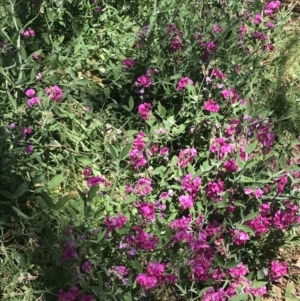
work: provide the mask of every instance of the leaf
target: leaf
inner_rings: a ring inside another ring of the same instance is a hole
[[[158,112],[160,116],[161,117],[165,117],[166,113],[166,109],[162,106],[160,102],[158,102]]]
[[[134,196],[131,196],[127,197],[127,199],[122,203],[126,204],[129,204],[135,201],[137,197],[133,195]]]
[[[279,160],[279,164],[281,168],[281,169],[285,170],[286,168],[286,156],[285,156],[282,154]]]
[[[5,197],[9,199],[13,199],[14,198],[13,194],[5,190],[1,190],[0,193],[1,194]]]
[[[93,186],[88,193],[88,200],[91,201],[94,199],[98,191],[98,187],[94,186]]]
[[[127,145],[122,149],[120,153],[119,158],[121,160],[125,159],[129,153],[132,147],[132,144],[129,144]]]
[[[113,159],[116,160],[118,159],[118,153],[116,149],[113,145],[107,144],[107,150],[110,154]]]
[[[255,281],[257,280],[253,281],[251,287],[254,288],[260,288],[267,284],[269,282],[265,281]]]
[[[132,262],[132,267],[137,270],[137,271],[141,273],[143,270],[143,268],[139,261],[137,259]]]
[[[129,99],[129,103],[128,104],[130,112],[131,110],[132,112],[132,110],[134,107],[134,101],[132,97],[132,95]]]
[[[237,295],[235,297],[228,299],[231,301],[244,301],[248,300],[249,296],[248,294],[243,294],[245,293]]]
[[[58,210],[62,208],[67,202],[70,198],[69,196],[65,196],[65,197],[59,199],[58,201],[54,206],[54,210]]]
[[[17,110],[17,104],[16,99],[10,94],[11,93],[7,91],[7,94],[10,102],[12,106],[15,111]]]
[[[251,213],[247,215],[244,219],[244,221],[248,221],[253,219],[260,213],[258,212],[251,212]]]
[[[54,18],[54,16],[51,10],[47,8],[46,10],[47,16],[50,22],[53,22]]]
[[[123,297],[124,300],[127,301],[132,301],[132,297],[130,292],[127,292]]]
[[[64,176],[63,174],[59,174],[57,175],[53,178],[52,179],[49,183],[48,181],[48,189],[51,189],[61,184],[64,180]]]
[[[255,236],[254,232],[249,226],[243,225],[238,225],[237,228],[242,231],[248,233],[249,233],[253,236]]]
[[[46,204],[50,209],[54,209],[55,206],[51,197],[46,192],[42,191],[41,193],[42,197]]]
[[[255,149],[258,143],[258,140],[257,139],[246,148],[246,152],[247,154],[251,154]]]
[[[17,198],[23,195],[28,189],[28,185],[25,183],[21,183],[23,184],[20,184],[13,196],[15,198]]]

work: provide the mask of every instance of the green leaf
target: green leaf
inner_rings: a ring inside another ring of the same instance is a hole
[[[143,270],[143,268],[139,261],[137,259],[133,261],[132,262],[132,267],[138,271],[140,274]]]
[[[0,193],[1,194],[5,197],[9,199],[13,199],[14,198],[13,194],[5,190],[1,190]]]
[[[127,292],[123,297],[124,300],[127,301],[132,301],[132,297],[130,292]]]
[[[125,159],[129,153],[132,147],[132,144],[129,144],[127,145],[122,149],[120,153],[119,158],[121,160]]]
[[[228,299],[231,301],[247,301],[249,297],[249,295],[247,294],[241,293],[243,294],[236,295],[235,297]]]
[[[255,149],[258,143],[258,140],[257,139],[246,148],[246,152],[247,154],[251,154]]]
[[[16,99],[10,94],[11,93],[7,91],[7,94],[10,102],[12,106],[15,111],[17,110],[17,104]]]
[[[21,184],[20,184],[13,196],[15,198],[17,198],[23,195],[28,189],[28,185],[25,183]]]
[[[165,107],[162,106],[160,102],[158,102],[158,112],[160,116],[161,117],[165,117],[166,115],[166,111]]]
[[[67,202],[70,198],[69,196],[65,196],[65,197],[59,199],[58,201],[54,206],[54,210],[58,210],[62,208],[63,208],[63,207]]]
[[[118,159],[118,153],[116,149],[113,145],[107,144],[107,150],[110,154],[113,159],[116,160]]]
[[[59,174],[57,175],[53,178],[52,179],[49,183],[48,181],[48,189],[51,189],[61,184],[64,180],[64,176],[63,174]]]
[[[285,156],[282,154],[279,160],[279,164],[281,168],[281,169],[285,170],[287,165],[286,164],[286,156]]]
[[[242,231],[250,234],[253,236],[255,236],[254,232],[249,226],[243,225],[238,225],[237,228]]]
[[[91,187],[91,188],[88,194],[88,200],[91,201],[94,199],[97,193],[99,188],[95,186]]]
[[[48,195],[49,194],[45,192],[41,192],[41,195],[46,204],[50,209],[54,209],[55,206],[53,201],[52,198]]]
[[[132,110],[134,107],[134,101],[132,97],[132,95],[129,99],[129,103],[128,104],[130,112],[131,110],[132,112]]]
[[[254,288],[260,288],[267,284],[269,282],[265,281],[253,281],[251,287]]]
[[[260,213],[258,212],[251,212],[251,213],[247,215],[244,219],[244,221],[248,221],[253,219]]]
[[[127,197],[127,199],[122,203],[126,204],[129,204],[135,201],[137,197],[135,195],[131,196]]]

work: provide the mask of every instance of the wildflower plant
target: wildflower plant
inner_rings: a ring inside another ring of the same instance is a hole
[[[1,123],[1,154],[8,160],[1,162],[1,171],[4,176],[0,193],[6,200],[0,202],[2,207],[15,221],[16,215],[29,222],[36,219],[36,236],[45,243],[46,264],[36,254],[33,261],[41,269],[36,287],[48,286],[42,293],[50,300],[70,301],[159,299],[162,293],[171,292],[180,300],[247,300],[264,297],[271,283],[288,274],[288,265],[265,252],[274,237],[283,236],[300,221],[298,157],[290,150],[299,149],[300,143],[296,138],[284,146],[276,141],[276,124],[261,91],[262,83],[266,83],[265,75],[277,61],[267,62],[289,14],[277,0],[264,4],[259,1],[192,1],[170,0],[149,2],[140,0],[136,11],[139,21],[134,21],[127,4],[81,0],[64,4],[58,1],[34,1],[30,4],[12,2],[10,12],[0,33],[2,40],[1,88],[4,102]],[[37,207],[25,206],[27,196],[37,201]],[[75,189],[77,198],[69,196],[71,188]],[[26,6],[26,16],[20,9],[22,4]],[[61,190],[68,191],[67,196],[62,196]],[[40,254],[37,245],[33,253]]]

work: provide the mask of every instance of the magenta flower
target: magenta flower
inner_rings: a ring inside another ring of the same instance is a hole
[[[105,225],[108,232],[112,232],[114,230],[120,230],[125,224],[127,220],[125,216],[123,214],[119,213],[118,216],[112,217],[112,218],[107,215],[105,217]]]
[[[32,57],[34,58],[32,59],[38,60],[40,57],[38,53],[34,53]]]
[[[154,221],[155,213],[155,204],[148,203],[144,203],[140,202],[136,204],[136,206],[138,209],[140,214],[146,219]]]
[[[47,87],[45,90],[47,97],[48,97],[52,100],[57,101],[55,102],[60,102],[63,96],[63,92],[61,88],[56,85],[55,85],[51,87]]]
[[[29,98],[34,96],[36,92],[35,91],[35,90],[31,88],[25,91],[25,95]]]
[[[183,168],[187,166],[189,164],[187,163],[192,163],[197,154],[197,150],[193,147],[194,148],[189,148],[181,150],[178,156],[178,162],[179,166]]]
[[[135,60],[133,58],[129,58],[124,60],[123,59],[123,64],[126,68],[126,69],[130,70],[133,69],[133,68],[135,64]]]
[[[191,85],[194,85],[193,81],[187,77],[182,77],[179,82],[177,86],[177,90],[180,91],[185,88],[188,83]]]
[[[83,175],[86,177],[87,177],[92,174],[92,167],[89,167],[83,171]]]
[[[183,209],[190,209],[193,205],[194,203],[192,197],[188,195],[183,195],[179,197],[179,201],[181,206],[182,206]]]
[[[136,279],[136,282],[141,286],[149,290],[150,289],[156,286],[157,282],[157,278],[154,277],[146,274],[139,274]]]
[[[271,276],[274,281],[276,281],[282,276],[284,276],[288,274],[287,268],[287,264],[284,262],[272,261],[271,266]]]
[[[41,101],[39,97],[35,97],[28,99],[27,102],[28,107],[32,107],[36,105],[37,104],[41,104]]]
[[[137,182],[133,190],[133,193],[138,195],[141,196],[145,196],[150,194],[152,190],[152,186],[151,179],[149,178],[140,178]]]
[[[203,107],[204,109],[205,110],[211,113],[215,112],[219,112],[220,111],[220,107],[219,104],[212,99],[210,99],[205,102]]]
[[[149,118],[149,114],[151,110],[152,106],[151,103],[143,103],[139,105],[138,110],[139,114],[141,118],[141,119],[146,120]]]
[[[34,37],[35,35],[35,31],[33,29],[30,29],[26,30],[25,31],[23,30],[21,31],[21,35],[25,37]]]
[[[89,261],[87,261],[83,263],[81,267],[82,267],[83,271],[88,272],[92,271],[91,270],[91,265]]]
[[[253,20],[253,23],[256,25],[260,24],[262,21],[262,15],[260,14],[256,14]]]
[[[238,230],[232,230],[231,233],[233,241],[236,245],[240,245],[244,244],[250,239],[249,234],[246,233],[242,231]]]
[[[25,147],[25,151],[27,155],[29,155],[33,153],[34,147],[33,145],[28,145]]]

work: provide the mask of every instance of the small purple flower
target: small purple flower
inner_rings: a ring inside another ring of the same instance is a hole
[[[34,97],[32,98],[31,98],[27,100],[27,104],[30,108],[37,104],[41,104],[41,101],[39,97]]]
[[[87,261],[82,264],[82,269],[86,272],[90,272],[91,270],[91,265],[89,261]]]
[[[16,123],[12,123],[8,125],[8,127],[10,130],[14,129],[16,125],[14,124]]]
[[[36,76],[36,80],[41,80],[42,78],[42,74],[43,73],[39,72],[38,73]]]
[[[34,149],[34,146],[32,145],[28,145],[25,147],[25,151],[27,155],[33,154],[32,153]]]
[[[31,88],[25,91],[25,95],[29,98],[33,97],[35,94],[36,93],[34,89]]]
[[[34,58],[32,59],[38,60],[40,57],[38,53],[34,53],[32,57]]]

